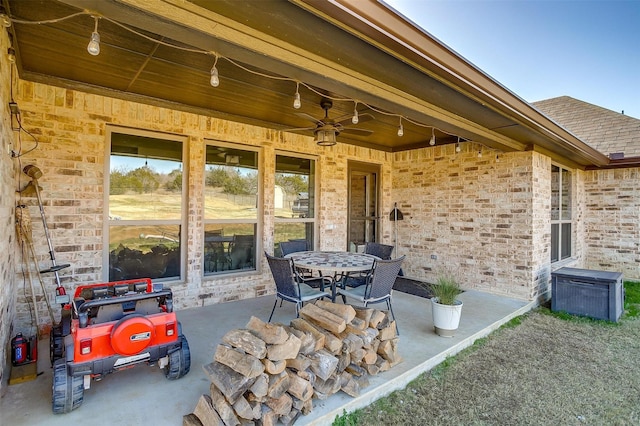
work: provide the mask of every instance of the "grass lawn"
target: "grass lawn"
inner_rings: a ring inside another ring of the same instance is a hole
[[[334,425],[602,425],[640,425],[640,369],[637,364],[640,351],[640,283],[626,282],[625,312],[619,323],[613,323],[555,313],[544,306],[512,321],[486,338],[478,341],[471,347],[419,377],[405,388],[377,401],[368,407],[336,418]]]

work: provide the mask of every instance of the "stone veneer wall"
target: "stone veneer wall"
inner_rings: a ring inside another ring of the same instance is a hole
[[[72,266],[60,272],[62,283],[71,291],[77,283],[102,282],[102,270],[104,191],[105,129],[110,125],[183,135],[188,137],[188,214],[186,274],[184,282],[171,283],[178,309],[262,296],[276,290],[262,255],[258,272],[203,278],[202,273],[203,230],[204,150],[206,140],[217,140],[261,147],[261,157],[263,193],[263,220],[258,223],[264,237],[260,242],[262,249],[273,247],[275,151],[316,155],[319,177],[319,193],[318,236],[320,249],[341,250],[346,249],[347,167],[349,159],[382,164],[382,192],[387,198],[391,190],[390,170],[392,158],[390,154],[369,149],[339,144],[329,148],[319,147],[308,137],[217,119],[210,117],[70,90],[21,80],[18,85],[17,100],[23,113],[23,125],[39,140],[38,148],[23,159],[22,165],[35,164],[42,170],[43,176],[39,181],[47,220],[58,263],[68,263]],[[34,223],[34,239],[42,264],[49,264],[48,250],[34,197],[22,201],[29,206]],[[18,294],[17,322],[24,325],[30,322],[26,300]],[[42,327],[46,328],[48,317],[44,304],[39,304]],[[56,286],[53,277],[45,276],[50,298]],[[19,267],[14,280],[23,281]],[[23,175],[23,186],[29,179]],[[389,209],[386,199],[384,209]]]
[[[461,153],[456,153],[453,145],[396,153],[394,164],[394,196],[405,219],[398,223],[399,253],[408,255],[407,264],[403,268],[406,275],[433,282],[439,271],[452,268],[461,279],[464,287],[531,300],[546,292],[549,273],[549,242],[550,164],[546,157],[534,152],[499,153],[473,143],[463,143]],[[477,156],[482,149],[482,157]]]
[[[633,280],[640,280],[640,168],[627,168],[584,172],[584,190],[586,199],[585,203],[584,234],[585,253],[584,268],[592,269],[622,272],[624,279]]]
[[[0,237],[0,253],[4,253],[0,258],[0,396],[6,391],[9,377],[8,357],[9,342],[15,330],[14,323],[16,309],[15,302],[15,294],[18,290],[15,278],[13,248],[15,241],[15,207],[14,161],[8,152],[14,148],[14,137],[11,127],[11,116],[9,108],[9,103],[11,99],[11,65],[6,54],[9,44],[6,31],[0,31]]]

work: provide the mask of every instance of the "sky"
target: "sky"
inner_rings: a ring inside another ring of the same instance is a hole
[[[568,96],[640,119],[640,0],[452,0],[383,0],[389,5],[528,103],[561,96]]]

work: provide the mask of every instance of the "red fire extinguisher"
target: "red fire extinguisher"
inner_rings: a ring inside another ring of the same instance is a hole
[[[18,333],[11,341],[11,354],[12,364],[15,366],[23,364],[28,362],[28,357],[29,353],[28,348],[28,341],[23,337],[22,333]]]

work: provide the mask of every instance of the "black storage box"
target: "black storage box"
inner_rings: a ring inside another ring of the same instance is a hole
[[[571,314],[585,316],[617,322],[622,314],[624,307],[624,291],[622,277],[622,273],[571,268],[564,267],[552,273],[552,311],[564,311]]]

